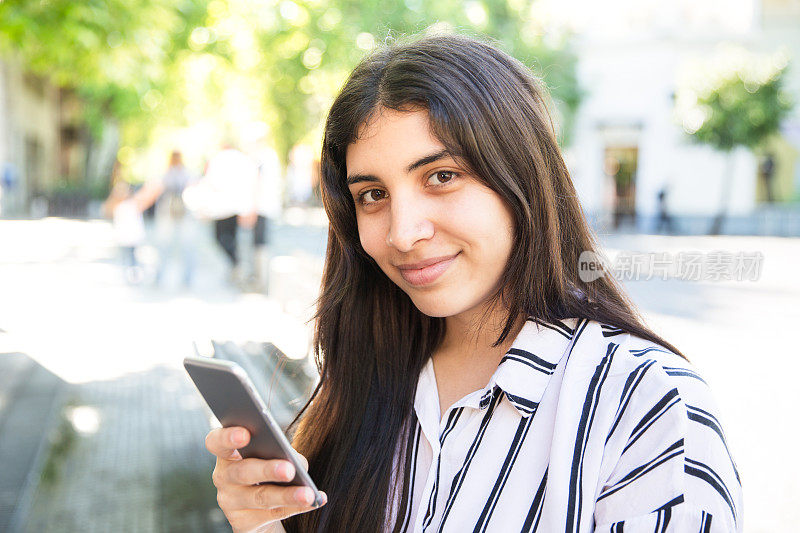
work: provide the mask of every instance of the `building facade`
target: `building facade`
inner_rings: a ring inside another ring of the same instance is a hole
[[[40,78],[27,73],[18,62],[11,58],[0,59],[0,189],[0,216],[19,216],[28,215],[32,207],[36,211],[34,199],[57,182],[59,171],[60,120],[59,115],[59,90]]]
[[[760,154],[741,148],[727,155],[691,141],[676,113],[676,98],[682,73],[693,63],[711,58],[726,44],[769,55],[781,50],[791,58],[784,85],[790,94],[800,95],[800,2],[792,0],[712,2],[708,0],[664,2],[639,2],[616,0],[599,4],[567,0],[552,4],[551,18],[575,33],[575,48],[578,58],[578,79],[586,95],[576,116],[572,145],[565,150],[576,188],[589,216],[600,230],[671,231],[683,233],[705,233],[723,204],[727,215],[723,232],[753,234],[769,233],[800,235],[800,158],[800,110],[796,105],[792,117],[783,124],[782,134],[771,141]],[[764,163],[767,153],[773,157],[769,199],[765,189]],[[672,228],[664,227],[662,213],[668,213]]]

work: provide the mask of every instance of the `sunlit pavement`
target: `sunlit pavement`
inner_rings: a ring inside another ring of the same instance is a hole
[[[210,351],[210,340],[272,341],[291,357],[301,357],[307,352],[309,340],[308,316],[317,290],[320,264],[319,238],[326,228],[286,226],[275,235],[270,280],[273,297],[239,291],[228,280],[228,268],[207,227],[197,245],[199,263],[191,289],[180,286],[180,268],[168,269],[162,286],[154,286],[149,275],[138,285],[127,284],[107,222],[47,219],[36,221],[0,220],[0,353],[22,352],[68,383],[63,423],[56,417],[51,428],[40,428],[57,441],[48,459],[58,467],[58,476],[21,499],[31,508],[22,531],[226,531],[225,522],[216,506],[210,478],[211,457],[204,449],[203,438],[209,427],[206,411],[180,365],[184,356]],[[152,249],[144,247],[140,254],[145,263],[152,262]],[[66,438],[73,429],[77,438]]]
[[[308,345],[306,320],[318,284],[325,229],[318,226],[285,226],[277,238],[270,297],[239,292],[227,282],[226,265],[209,237],[201,244],[203,261],[193,290],[185,290],[174,284],[164,289],[126,284],[118,266],[109,226],[106,222],[47,219],[39,221],[0,221],[0,353],[15,351],[25,353],[66,381],[93,391],[107,390],[115,383],[138,383],[119,415],[131,414],[138,402],[148,402],[155,413],[171,403],[180,403],[164,421],[149,422],[141,416],[138,423],[124,427],[124,449],[133,455],[152,453],[136,449],[138,431],[170,431],[170,421],[181,418],[181,409],[197,412],[196,399],[183,381],[177,383],[182,357],[193,354],[192,341],[198,341],[201,352],[209,339],[271,340],[292,356],[302,356]],[[695,251],[762,252],[764,257],[758,281],[630,281],[625,284],[652,327],[685,353],[711,384],[719,403],[730,446],[739,467],[745,490],[745,530],[750,532],[787,531],[797,523],[800,494],[800,468],[794,458],[796,437],[793,408],[797,403],[798,348],[793,333],[800,320],[800,280],[795,274],[795,263],[800,256],[800,239],[723,237],[601,236],[611,255],[617,251],[667,252]],[[173,391],[148,389],[139,377],[169,370]],[[192,438],[205,422],[195,419],[192,428],[174,438]],[[87,514],[80,524],[91,523],[92,506],[83,502]],[[149,526],[134,530],[149,531],[159,521],[151,516]],[[98,476],[86,474],[84,483],[89,483]],[[87,459],[81,468],[91,470],[92,462]],[[125,487],[113,489],[124,499]],[[197,454],[202,454],[202,443],[196,443]],[[64,499],[64,507],[77,504]],[[151,445],[166,445],[163,439]]]
[[[306,328],[303,322],[313,301],[307,290],[288,295],[284,285],[297,268],[314,269],[317,260],[296,249],[286,255],[274,258],[272,282],[281,299],[269,298],[262,294],[242,292],[229,283],[227,265],[206,231],[198,244],[199,264],[192,288],[186,289],[179,285],[177,268],[167,272],[164,287],[156,287],[147,279],[137,286],[126,283],[107,222],[46,219],[38,221],[0,221],[0,328],[6,331],[0,337],[0,352],[20,351],[27,354],[67,381],[75,383],[109,378],[163,364],[177,366],[185,356],[194,354],[193,341],[204,351],[209,339],[248,340],[272,340],[291,356],[302,356],[307,349]],[[140,254],[147,260],[148,250],[146,246]]]

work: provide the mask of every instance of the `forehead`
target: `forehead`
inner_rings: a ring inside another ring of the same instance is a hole
[[[377,168],[384,168],[406,167],[410,162],[444,148],[443,144],[432,134],[428,112],[422,109],[398,111],[379,107],[359,128],[356,140],[348,146],[346,154],[346,163],[348,174],[359,172],[373,171]]]

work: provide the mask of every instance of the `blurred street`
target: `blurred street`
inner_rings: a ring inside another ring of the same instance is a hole
[[[318,225],[284,225],[275,229],[271,275],[275,297],[241,292],[227,281],[227,260],[215,246],[209,227],[199,243],[198,272],[191,290],[177,286],[177,273],[167,272],[164,286],[130,285],[125,280],[108,222],[47,219],[36,221],[0,221],[0,362],[15,361],[15,366],[5,364],[6,381],[0,389],[0,455],[23,464],[27,457],[13,457],[14,449],[38,442],[25,432],[48,432],[45,449],[30,473],[43,481],[28,480],[25,486],[3,487],[5,500],[19,497],[10,530],[31,531],[229,531],[216,502],[209,476],[213,463],[202,442],[210,424],[204,404],[182,369],[182,358],[194,355],[193,342],[206,356],[211,354],[210,340],[241,342],[271,340],[291,357],[304,357],[308,346],[307,319],[318,288],[319,270],[327,229]],[[42,402],[25,402],[28,412],[15,406],[15,396],[38,364],[45,369],[36,374],[56,386],[66,382],[44,427],[29,428],[31,419],[42,412]],[[12,436],[14,418],[20,419],[18,434]]]
[[[292,357],[303,357],[308,345],[307,319],[317,290],[327,230],[317,212],[295,213],[294,224],[281,223],[274,228],[269,296],[238,291],[226,280],[224,258],[209,235],[199,244],[201,259],[196,285],[190,290],[167,284],[165,288],[126,284],[119,266],[108,222],[57,219],[0,221],[0,354],[24,354],[65,383],[62,413],[54,415],[50,425],[52,450],[40,461],[53,471],[29,495],[26,531],[226,531],[224,519],[214,505],[214,491],[210,481],[211,460],[202,442],[209,425],[203,404],[182,370],[181,359],[194,353],[193,341],[201,352],[209,349],[209,340],[272,341]],[[800,497],[797,465],[786,461],[793,456],[796,429],[785,421],[799,398],[794,379],[800,369],[791,325],[799,320],[800,280],[791,274],[800,251],[799,239],[752,237],[673,237],[638,235],[601,237],[607,252],[760,251],[764,257],[758,281],[630,281],[625,284],[654,329],[685,352],[709,382],[721,406],[724,426],[745,487],[746,532],[789,531],[799,518],[795,503]]]

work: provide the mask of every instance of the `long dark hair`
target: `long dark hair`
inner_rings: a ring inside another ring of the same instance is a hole
[[[355,68],[333,104],[326,123],[321,159],[321,191],[330,226],[324,273],[316,318],[315,352],[321,380],[300,415],[293,445],[310,460],[310,474],[331,499],[324,508],[285,520],[288,531],[382,532],[397,494],[403,502],[409,497],[402,470],[396,480],[404,486],[398,494],[392,484],[395,453],[405,450],[404,436],[410,423],[417,380],[423,366],[444,336],[444,319],[424,316],[360,246],[353,200],[346,184],[346,150],[357,138],[360,127],[381,107],[396,110],[427,109],[432,131],[451,154],[504,200],[511,210],[515,224],[515,245],[495,296],[509,311],[498,344],[503,342],[523,315],[545,323],[576,316],[608,324],[681,353],[647,328],[620,287],[609,274],[587,283],[577,275],[580,252],[598,250],[556,141],[545,88],[521,63],[489,44],[468,37],[451,35],[428,37],[386,47],[369,55]]]

